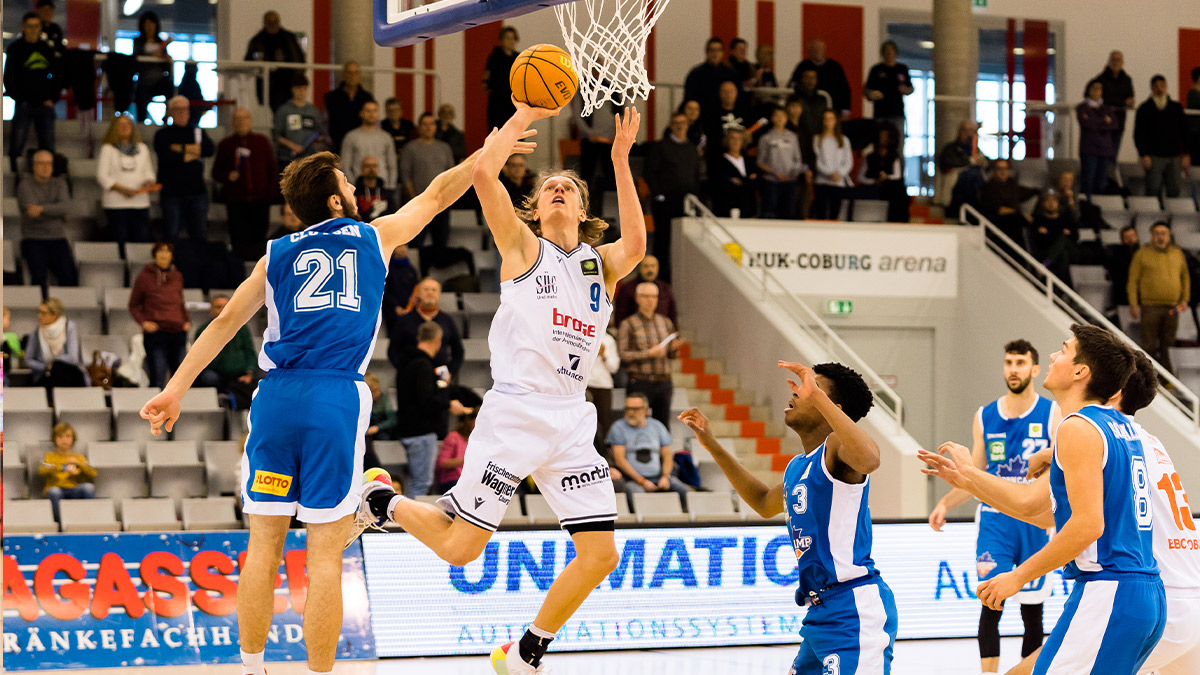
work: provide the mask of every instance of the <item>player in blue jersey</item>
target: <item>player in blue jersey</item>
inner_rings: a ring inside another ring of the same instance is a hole
[[[1059,414],[1053,401],[1037,394],[1031,385],[1034,378],[1040,374],[1038,352],[1027,340],[1019,339],[1005,344],[1003,372],[1008,390],[1004,396],[978,410],[974,419],[972,457],[976,467],[1007,480],[1025,484],[1028,459],[1035,453],[1048,447],[1059,420]],[[1011,570],[1042,548],[1048,540],[1047,530],[1018,520],[982,502],[976,513],[978,531],[976,552],[978,579],[982,581]],[[1032,582],[1017,595],[1024,627],[1022,657],[1029,656],[1041,646],[1043,639],[1043,603],[1051,590],[1044,576]],[[978,640],[982,673],[996,673],[999,665],[1001,612],[984,606],[979,619]],[[955,488],[941,499],[929,517],[930,526],[939,531],[945,523],[947,512],[973,498],[969,492]]]
[[[436,178],[427,189],[397,212],[368,223],[360,222],[353,190],[332,153],[320,153],[290,164],[282,176],[281,190],[291,209],[308,228],[272,242],[247,280],[240,285],[219,317],[199,336],[167,386],[141,409],[155,436],[172,429],[180,416],[181,399],[199,374],[235,334],[265,303],[269,318],[258,366],[268,373],[256,389],[250,412],[250,430],[242,463],[243,511],[249,515],[249,546],[239,574],[237,609],[243,668],[246,675],[264,675],[263,655],[273,613],[275,579],[292,516],[307,524],[308,607],[303,624],[310,674],[332,670],[342,621],[341,578],[343,550],[360,497],[364,440],[373,401],[363,378],[379,326],[382,294],[391,251],[412,239],[436,214],[452,205],[470,186],[476,155]],[[534,144],[513,138],[513,152],[530,153]]]
[[[966,488],[997,508],[1039,525],[1055,525],[1057,532],[1043,549],[1016,568],[981,583],[977,594],[984,604],[995,609],[1032,580],[1058,568],[1076,582],[1062,614],[1035,663],[1033,674],[1084,673],[1099,675],[1134,675],[1161,638],[1166,624],[1166,600],[1153,550],[1154,515],[1148,466],[1139,437],[1129,418],[1107,404],[1135,371],[1135,354],[1110,332],[1096,326],[1073,325],[1073,335],[1051,359],[1044,385],[1054,396],[1065,416],[1058,429],[1048,478],[1026,485],[996,479],[967,465],[963,446],[947,443],[938,450],[962,461],[921,450],[920,458],[930,466],[923,472],[941,476],[953,485]]]
[[[795,374],[799,382],[788,380],[793,393],[784,414],[785,424],[800,437],[806,454],[795,456],[786,467],[783,482],[771,487],[759,480],[715,440],[708,419],[697,408],[689,409],[679,416],[713,457],[745,502],[764,518],[785,512],[800,571],[796,602],[807,607],[800,635],[803,641],[790,673],[794,675],[862,674],[883,675],[889,673],[898,620],[892,592],[880,577],[871,557],[872,530],[869,507],[869,474],[880,466],[880,454],[876,442],[855,423],[872,408],[872,394],[859,374],[841,364],[829,363],[808,367],[782,361],[778,364]]]

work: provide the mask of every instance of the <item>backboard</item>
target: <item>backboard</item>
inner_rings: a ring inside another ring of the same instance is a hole
[[[399,47],[411,45],[436,37],[462,31],[469,28],[533,12],[545,8],[563,4],[575,0],[436,0],[429,2],[422,0],[374,0],[374,39],[380,46]]]

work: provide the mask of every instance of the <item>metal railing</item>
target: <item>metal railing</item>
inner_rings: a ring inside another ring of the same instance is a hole
[[[1099,326],[1115,333],[1129,348],[1143,352],[1141,347],[1119,327],[1062,281],[971,205],[965,203],[958,214],[961,224],[978,226],[977,244],[982,251],[991,250],[1045,295],[1048,304],[1067,313],[1074,321]],[[1160,385],[1158,392],[1161,398],[1169,401],[1189,418],[1193,428],[1200,428],[1200,398],[1157,361],[1151,359],[1161,382],[1166,382],[1170,388]]]
[[[756,285],[763,299],[774,303],[814,342],[824,346],[831,355],[857,370],[863,377],[874,394],[881,408],[896,424],[898,431],[903,429],[903,403],[901,397],[810,307],[804,302],[781,281],[773,270],[764,267],[751,268],[737,261],[738,267],[743,277]],[[705,239],[715,244],[722,254],[728,253],[727,245],[733,244],[745,250],[735,235],[694,195],[688,194],[685,199],[685,210],[690,216],[700,218],[704,223]]]

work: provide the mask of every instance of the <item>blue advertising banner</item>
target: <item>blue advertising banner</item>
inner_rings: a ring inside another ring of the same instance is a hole
[[[4,537],[3,646],[5,669],[18,670],[239,663],[236,594],[237,575],[245,558],[248,532],[179,532],[148,534],[80,534]],[[266,649],[266,661],[306,661],[301,622],[307,595],[304,531],[289,532],[274,596],[274,618]],[[374,659],[376,653],[370,623],[361,546],[356,544],[346,551],[343,572],[344,618],[338,649],[338,659]]]
[[[796,643],[804,609],[793,600],[798,581],[795,552],[783,526],[765,526],[616,530],[616,542],[621,562],[560,631],[550,650],[567,651]],[[567,533],[557,531],[497,532],[479,559],[464,567],[449,566],[408,534],[367,534],[363,539],[371,616],[380,657],[487,653],[495,646],[519,638],[538,609],[552,581],[576,554]],[[892,524],[874,526],[874,560],[897,598],[900,638],[974,637],[981,607],[976,597],[975,525],[952,522],[939,534],[924,524]],[[1056,573],[1047,579],[1053,590],[1044,610],[1047,628],[1057,621],[1070,586]],[[1016,610],[1005,612],[1000,629],[1007,636],[1023,632],[1020,615]]]

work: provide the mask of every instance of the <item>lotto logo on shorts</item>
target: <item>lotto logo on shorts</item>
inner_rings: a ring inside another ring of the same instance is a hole
[[[285,496],[288,494],[293,478],[290,476],[259,470],[255,471],[253,484],[250,491],[278,496]]]

